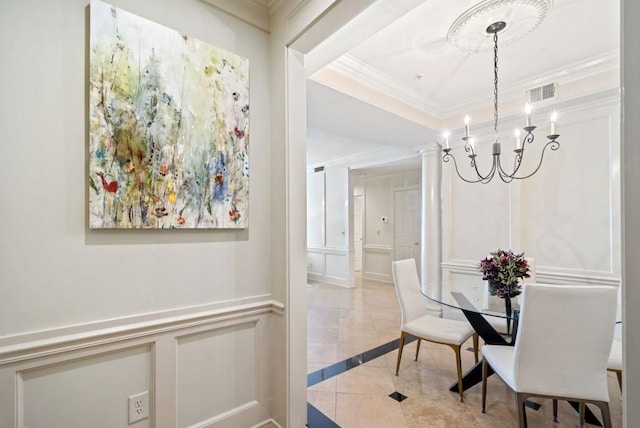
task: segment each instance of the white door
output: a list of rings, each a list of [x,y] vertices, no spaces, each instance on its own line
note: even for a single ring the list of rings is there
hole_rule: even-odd
[[[420,255],[421,251],[420,247],[421,225],[421,199],[420,190],[415,189],[409,190],[399,190],[394,192],[394,256],[395,260],[399,260],[409,258],[415,258],[418,269],[420,269]]]
[[[354,197],[354,204],[353,206],[354,210],[353,214],[354,218],[354,248],[355,252],[354,257],[354,271],[362,271],[362,248],[363,244],[362,240],[363,218],[363,211],[362,207],[363,203],[362,199],[362,195],[358,195]]]

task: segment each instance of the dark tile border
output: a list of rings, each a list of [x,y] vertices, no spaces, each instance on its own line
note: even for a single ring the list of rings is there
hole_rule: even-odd
[[[399,339],[394,340],[362,353],[324,368],[308,374],[307,379],[307,387],[309,387],[343,373],[390,352],[398,348],[399,344]],[[405,345],[416,340],[414,337],[408,336],[405,341]]]
[[[307,375],[307,387],[309,387],[343,373],[390,352],[398,348],[399,344],[399,339],[397,339],[379,346],[370,350],[311,373]],[[337,424],[308,402],[307,405],[307,428],[341,428]],[[405,340],[405,345],[417,339],[409,335]]]
[[[321,412],[311,404],[307,403],[307,428],[341,428],[336,423]]]

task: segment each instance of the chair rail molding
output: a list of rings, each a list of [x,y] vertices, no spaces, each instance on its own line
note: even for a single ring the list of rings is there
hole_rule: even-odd
[[[270,318],[284,318],[285,305],[267,295],[224,302],[224,308],[214,304],[172,310],[17,335],[0,339],[0,422],[0,426],[25,426],[47,417],[55,418],[54,413],[67,414],[72,406],[79,405],[82,409],[75,417],[86,416],[91,406],[90,394],[86,396],[88,401],[72,404],[64,394],[47,400],[42,398],[53,385],[71,388],[78,397],[84,397],[83,391],[109,379],[111,391],[105,395],[104,415],[113,424],[126,419],[126,412],[118,413],[113,406],[134,392],[149,391],[150,421],[189,420],[189,426],[240,426],[249,421],[264,421],[256,426],[262,426],[270,420],[272,396],[259,385],[268,384],[270,373],[268,363],[262,356],[271,352]],[[193,404],[193,394],[207,395],[203,399],[208,402],[226,393],[219,385],[220,379],[209,376],[212,380],[201,382],[193,367],[215,376],[220,370],[212,361],[225,365],[227,372],[221,376],[235,379],[243,384],[236,396],[217,402],[213,409]],[[236,348],[234,353],[227,352],[230,345]],[[241,352],[245,357],[238,359],[235,352]]]
[[[536,282],[554,284],[586,284],[599,285],[620,286],[621,282],[621,278],[611,273],[595,271],[562,269],[536,265]],[[444,274],[449,275],[467,275],[480,276],[481,274],[478,269],[479,261],[461,260],[450,260],[442,263],[442,269]]]

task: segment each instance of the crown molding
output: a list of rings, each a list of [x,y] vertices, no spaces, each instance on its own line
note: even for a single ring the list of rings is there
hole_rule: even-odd
[[[388,96],[420,110],[428,115],[440,119],[444,119],[460,113],[462,111],[470,111],[484,107],[492,101],[489,96],[450,104],[445,108],[439,108],[420,95],[412,88],[399,82],[388,75],[348,54],[339,58],[327,66],[327,68],[359,82],[373,90]],[[561,85],[589,78],[601,73],[618,69],[620,65],[620,52],[617,50],[552,70],[533,79],[522,80],[501,91],[504,100],[523,98],[527,89],[553,82],[557,82]],[[599,90],[603,88],[595,88]]]
[[[422,97],[418,95],[414,89],[397,81],[397,80],[373,67],[361,61],[350,54],[346,54],[329,64],[327,68],[342,74],[354,80],[358,81],[377,92],[381,93],[418,109],[429,115],[439,118],[442,118],[442,113],[432,106]]]
[[[336,167],[348,167],[351,169],[368,168],[386,164],[392,162],[396,162],[418,157],[418,152],[413,148],[391,146],[372,150],[365,152],[346,156],[318,163],[311,165],[307,165],[307,171],[312,172],[314,168],[322,166],[327,168]]]
[[[551,70],[546,73],[540,75],[533,80],[529,79],[519,81],[511,85],[507,88],[501,90],[501,98],[505,100],[524,99],[527,90],[550,83],[557,82],[560,86],[560,91],[562,91],[562,86],[571,83],[586,79],[605,72],[616,70],[620,68],[620,51],[616,50],[581,61]],[[472,111],[484,107],[492,102],[491,96],[483,96],[485,97],[468,100],[455,104],[452,103],[447,109],[443,109],[442,113],[446,118],[464,111]],[[594,93],[604,88],[594,88]]]
[[[217,8],[247,23],[267,32],[271,32],[270,18],[271,20],[271,4],[279,0],[199,0],[204,3]]]

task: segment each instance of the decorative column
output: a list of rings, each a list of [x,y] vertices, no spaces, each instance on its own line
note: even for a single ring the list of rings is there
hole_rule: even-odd
[[[421,230],[421,287],[424,293],[437,299],[441,298],[442,290],[440,286],[442,275],[441,265],[442,259],[442,226],[441,171],[442,163],[441,159],[442,149],[441,145],[436,141],[426,144],[420,151],[422,166],[422,207]],[[427,312],[432,315],[441,316],[442,312],[442,306],[427,300]]]

